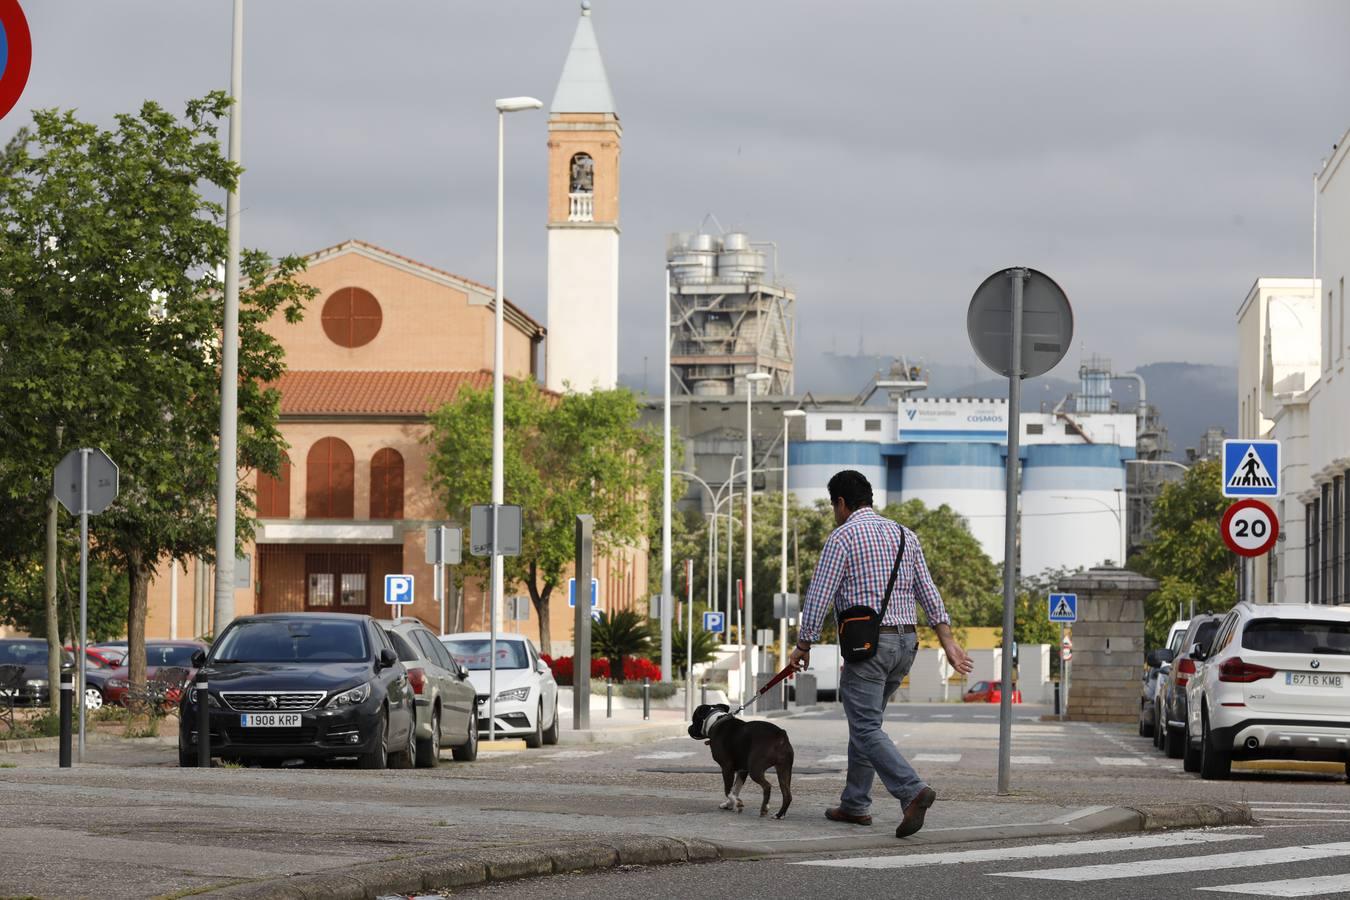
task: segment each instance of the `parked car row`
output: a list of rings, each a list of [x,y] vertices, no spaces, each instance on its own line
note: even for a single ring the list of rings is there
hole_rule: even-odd
[[[1254,604],[1243,602],[1224,615],[1200,615],[1175,625],[1169,646],[1150,652],[1141,695],[1140,733],[1153,735],[1155,745],[1170,757],[1183,759],[1183,768],[1207,779],[1228,778],[1234,760],[1286,759],[1342,762],[1350,779],[1350,608],[1300,604]]]
[[[189,662],[205,671],[209,685],[204,699],[187,690],[180,702],[179,763],[194,767],[198,758],[198,702],[208,704],[211,756],[277,766],[288,760],[319,761],[350,758],[366,769],[435,767],[445,746],[456,760],[471,761],[477,757],[480,735],[488,730],[490,640],[487,634],[435,635],[414,617],[382,622],[363,615],[332,613],[259,614],[233,620],[210,649],[200,648]],[[557,684],[531,641],[518,635],[497,636],[496,732],[524,737],[530,747],[558,740]]]

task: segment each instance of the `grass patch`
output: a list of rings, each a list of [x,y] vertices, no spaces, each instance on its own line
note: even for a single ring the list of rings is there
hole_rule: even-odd
[[[0,732],[0,740],[32,739],[58,736],[60,732],[60,722],[59,715],[48,710],[40,714],[24,719],[16,719],[14,728]]]
[[[159,736],[161,718],[156,716],[134,715],[126,719],[126,726],[124,730],[124,738],[150,738]]]
[[[124,707],[119,706],[105,705],[89,714],[93,722],[97,724],[120,723],[127,723],[132,717],[130,711]]]
[[[241,769],[245,768],[241,762],[233,760],[220,760],[215,767],[225,769]]]
[[[0,762],[0,769],[6,769],[17,768],[16,764],[8,762]],[[1,897],[0,900],[4,900]]]
[[[153,900],[180,900],[184,898],[222,889],[233,886],[249,883],[248,879],[234,879],[209,885],[186,889],[168,894],[160,895]],[[41,900],[41,898],[15,898],[15,900]],[[9,900],[9,898],[0,898],[0,900]]]

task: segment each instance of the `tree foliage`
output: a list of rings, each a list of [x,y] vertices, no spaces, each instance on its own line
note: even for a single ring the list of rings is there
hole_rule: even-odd
[[[523,507],[522,555],[505,558],[506,581],[525,583],[539,618],[541,651],[551,653],[549,599],[575,559],[575,515],[593,514],[595,554],[617,560],[622,550],[639,545],[648,526],[650,498],[660,498],[660,439],[638,426],[639,411],[635,396],[625,389],[556,395],[545,393],[532,381],[510,380],[504,391],[504,468],[505,502]],[[429,477],[451,516],[466,522],[470,506],[491,501],[492,439],[492,391],[467,390],[431,417]],[[486,579],[488,570],[485,559],[467,558],[458,575]]]
[[[1131,563],[1132,568],[1159,581],[1161,586],[1146,602],[1146,631],[1148,648],[1161,647],[1180,606],[1185,615],[1193,601],[1198,612],[1222,612],[1232,607],[1236,600],[1236,559],[1223,542],[1218,525],[1229,502],[1222,495],[1222,472],[1219,460],[1208,460],[1194,464],[1181,480],[1165,485],[1154,507],[1153,536]]]
[[[8,149],[0,173],[0,280],[6,295],[0,316],[0,402],[0,497],[13,515],[0,524],[0,546],[31,559],[42,531],[42,509],[55,465],[68,449],[101,446],[121,468],[120,497],[109,510],[91,520],[94,550],[127,574],[131,681],[144,681],[144,630],[149,579],[162,558],[213,557],[220,383],[219,357],[223,312],[216,270],[225,263],[227,244],[223,209],[202,191],[222,192],[234,185],[240,172],[221,153],[216,129],[231,105],[219,92],[188,103],[181,119],[150,101],[108,129],[79,121],[73,112],[50,110],[35,112],[33,132]],[[249,250],[242,256],[239,343],[239,458],[241,467],[277,473],[284,445],[277,427],[279,395],[269,386],[283,371],[283,349],[262,327],[279,309],[294,322],[313,291],[296,280],[304,261]],[[240,479],[238,533],[241,542],[252,537],[252,497]]]

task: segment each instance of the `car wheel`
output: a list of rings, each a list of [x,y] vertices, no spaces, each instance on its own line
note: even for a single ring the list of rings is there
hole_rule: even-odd
[[[471,716],[468,725],[468,734],[466,740],[463,744],[452,749],[452,756],[456,761],[471,762],[476,760],[478,753],[479,738],[477,709],[476,706],[471,712]]]
[[[432,713],[431,722],[431,736],[425,740],[418,739],[416,765],[421,768],[435,768],[439,762],[441,749],[440,732],[441,717],[439,708],[435,708]]]
[[[542,701],[537,709],[535,726],[533,731],[524,738],[527,748],[539,748],[543,742],[542,719]]]
[[[543,743],[550,745],[557,745],[559,738],[559,733],[560,725],[558,715],[557,704],[555,699],[553,718],[552,722],[548,729],[543,733]]]
[[[416,728],[415,711],[409,723],[406,740],[402,749],[389,755],[389,767],[395,769],[410,769],[414,767],[417,750]]]
[[[1182,745],[1183,771],[1194,773],[1199,772],[1201,752],[1199,747],[1190,740],[1189,726],[1181,734],[1179,741]]]
[[[1200,772],[1201,777],[1208,780],[1229,778],[1231,771],[1231,751],[1219,746],[1215,737],[1211,732],[1208,721],[1207,711],[1202,710],[1202,730]]]
[[[379,736],[371,750],[361,754],[358,760],[358,764],[361,769],[376,770],[387,768],[388,764],[389,717],[387,709],[382,709],[377,720],[376,732]]]
[[[85,702],[86,710],[91,711],[95,711],[101,708],[104,704],[102,692],[95,685],[86,685],[85,692]]]
[[[1185,730],[1166,727],[1163,734],[1164,750],[1166,756],[1173,759],[1182,758],[1185,750],[1186,737]],[[1187,769],[1188,772],[1194,769]]]

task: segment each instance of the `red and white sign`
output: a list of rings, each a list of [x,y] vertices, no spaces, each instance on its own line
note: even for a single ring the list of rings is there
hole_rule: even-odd
[[[1275,546],[1279,531],[1278,520],[1269,506],[1262,501],[1248,498],[1233,504],[1224,513],[1220,526],[1221,534],[1226,544],[1234,553],[1246,557],[1255,557],[1265,554]]]
[[[1066,634],[1061,643],[1061,660],[1067,662],[1072,660],[1072,642],[1070,637]]]

